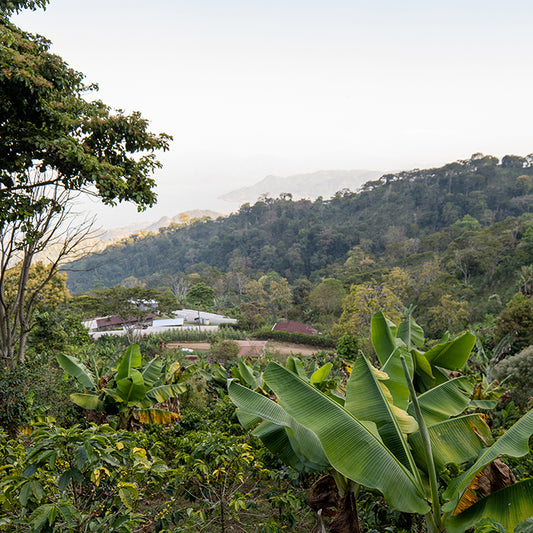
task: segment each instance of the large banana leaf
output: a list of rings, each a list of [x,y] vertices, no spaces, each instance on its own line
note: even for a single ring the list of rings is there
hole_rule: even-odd
[[[134,344],[128,347],[125,352],[121,357],[118,362],[116,379],[117,381],[130,376],[133,370],[141,366],[142,360],[142,356],[138,345]]]
[[[318,472],[331,467],[321,448],[316,455],[320,457],[321,463],[318,464],[312,461],[305,455],[308,443],[303,449],[298,439],[305,438],[305,435],[299,434],[297,438],[290,428],[279,426],[268,421],[264,421],[251,433],[255,436],[259,437],[268,449],[277,457],[285,463],[291,466],[300,472]],[[316,443],[320,446],[318,439]]]
[[[289,356],[286,362],[286,368],[300,377],[305,380],[308,380],[307,372],[306,371],[301,360],[298,358],[293,356]]]
[[[384,315],[380,310],[371,317],[371,340],[381,365],[385,364],[391,353],[395,350],[398,345],[402,345],[405,343],[396,337],[396,326],[388,319]]]
[[[438,473],[448,463],[461,464],[476,458],[481,451],[492,443],[491,431],[480,414],[473,414],[455,418],[433,425],[428,428],[434,462]],[[412,447],[412,452],[417,464],[425,470],[427,469],[425,455],[422,440],[419,432],[409,435],[409,442]]]
[[[373,368],[365,357],[359,356],[355,363],[346,387],[346,397],[345,408],[356,418],[360,420],[369,420],[375,423],[383,442],[392,453],[414,477],[418,476],[418,471],[410,452],[405,433],[412,433],[418,429],[417,422],[404,411],[392,405],[392,396],[384,384],[389,380],[379,382],[378,375],[384,378],[383,374]]]
[[[266,420],[259,424],[252,434],[258,437],[269,450],[284,463],[290,466],[300,472],[305,470],[305,464],[301,457],[297,454],[290,441],[285,427],[275,424]],[[321,470],[325,467],[320,467],[313,470]]]
[[[100,399],[99,394],[93,393],[74,393],[70,395],[71,400],[77,405],[85,409],[89,409],[104,410],[104,402]]]
[[[149,362],[142,371],[142,374],[144,382],[147,387],[152,387],[158,380],[161,376],[161,372],[163,364],[160,358],[156,357]]]
[[[262,395],[243,386],[232,380],[228,387],[228,393],[232,401],[241,411],[268,421],[278,426],[286,428],[288,439],[294,439],[294,442],[290,442],[292,447],[302,461],[306,461],[323,468],[329,466],[329,462],[316,435],[310,430],[303,426],[287,413],[283,407]],[[289,371],[288,372],[292,375],[296,376]]]
[[[186,384],[181,383],[179,384],[162,385],[151,389],[146,392],[146,397],[138,404],[142,407],[149,407],[154,404],[161,403],[169,399],[177,396],[186,392],[187,388]]]
[[[461,414],[468,407],[473,387],[468,378],[463,376],[448,381],[429,390],[418,397],[418,401],[427,427]],[[414,416],[414,410],[412,404],[408,408],[409,413]]]
[[[409,470],[405,468],[369,427],[354,417],[351,413],[321,392],[278,364],[270,362],[263,373],[265,381],[275,393],[284,409],[300,423],[317,435],[328,459],[333,467],[343,475],[362,485],[380,490],[391,505],[404,512],[428,513],[429,507],[424,499],[423,490]]]
[[[424,333],[422,327],[418,325],[411,315],[409,314],[406,319],[399,324],[397,332],[397,337],[401,339],[407,347],[407,350],[411,350],[415,346],[422,348],[425,342]]]
[[[476,337],[467,331],[464,334],[451,341],[440,343],[429,350],[425,353],[425,357],[431,365],[452,370],[460,370],[466,363],[473,347],[474,347]]]
[[[262,385],[262,374],[258,372],[254,373],[253,369],[243,361],[239,360],[237,367],[234,367],[231,369],[232,375],[250,388],[254,390],[259,389]]]
[[[75,357],[65,354],[57,353],[56,358],[62,369],[68,374],[73,377],[86,389],[96,389],[96,384],[93,376],[84,364]]]
[[[246,429],[250,429],[257,426],[261,422],[262,418],[237,408],[235,412],[238,419],[241,425]]]
[[[394,405],[401,409],[407,409],[409,398],[409,391],[401,362],[400,356],[403,355],[405,359],[410,375],[413,377],[414,367],[412,354],[402,347],[395,349],[381,369],[384,372],[390,377],[385,383],[392,395]]]
[[[117,379],[116,384],[116,392],[125,404],[129,407],[136,405],[140,401],[145,398],[147,390],[143,380],[142,374],[138,371],[134,369],[130,369],[130,376],[121,379]]]
[[[525,520],[533,515],[533,478],[530,478],[502,489],[491,494],[487,497],[483,498],[463,512],[455,516],[451,517],[447,520],[447,531],[450,533],[461,533],[469,529],[477,523],[480,519],[487,517],[493,518],[504,526],[505,531],[512,532],[519,523]]]
[[[501,455],[506,455],[514,457],[520,457],[529,453],[529,439],[533,433],[533,410],[530,410],[492,445],[481,454],[471,468],[451,482],[444,493],[444,499],[449,500],[442,509],[447,512],[454,511],[461,496],[468,486],[471,481],[478,472]]]

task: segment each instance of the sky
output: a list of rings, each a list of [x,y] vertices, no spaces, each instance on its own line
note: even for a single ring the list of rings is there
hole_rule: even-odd
[[[530,30],[533,3],[528,0],[422,0],[166,0],[52,0],[46,11],[26,11],[12,18],[23,29],[46,36],[53,42],[52,50],[99,87],[98,97],[113,108],[141,112],[154,132],[167,132],[174,137],[170,150],[159,157],[165,167],[155,173],[159,204],[139,215],[133,206],[102,208],[97,201],[86,205],[102,227],[118,227],[142,220],[153,220],[189,209],[231,210],[234,206],[218,199],[219,195],[256,182],[271,174],[280,176],[331,169],[367,169],[388,171],[435,167],[482,152],[500,157],[507,154],[526,155],[533,152],[531,89],[533,85],[533,34]]]

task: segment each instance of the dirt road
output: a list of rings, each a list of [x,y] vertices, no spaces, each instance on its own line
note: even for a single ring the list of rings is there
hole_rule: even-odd
[[[284,343],[271,341],[267,341],[265,349],[265,353],[270,353],[284,355],[295,355],[310,356],[322,350],[321,349],[313,346],[296,344],[294,343]],[[202,342],[192,342],[185,341],[181,342],[174,342],[166,344],[168,349],[188,349],[206,352],[209,351],[210,343]]]

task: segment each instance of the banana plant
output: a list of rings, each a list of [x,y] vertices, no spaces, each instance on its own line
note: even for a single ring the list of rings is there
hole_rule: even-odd
[[[232,379],[228,380],[228,391],[230,398],[237,407],[236,413],[239,420],[246,429],[255,428],[252,434],[260,438],[270,451],[288,465],[301,472],[321,471],[330,466],[324,455],[320,444],[312,432],[305,429],[284,411],[282,407],[269,398],[271,391],[264,381],[262,372],[254,369],[243,361],[239,361],[238,366],[232,369]],[[302,362],[297,358],[290,356],[287,361],[285,368],[314,386],[321,387],[331,386],[326,389],[330,394],[334,382],[328,379],[332,366],[331,362],[317,368],[315,363],[310,371],[306,371]]]
[[[429,350],[423,351],[425,339],[423,330],[416,322],[412,316],[412,307],[406,311],[405,319],[398,326],[392,322],[380,311],[374,314],[371,320],[371,339],[380,364],[384,365],[393,353],[399,358],[402,349],[410,353],[414,364],[414,375],[413,380],[417,392],[423,392],[435,386],[446,382],[451,371],[460,370],[466,363],[475,344],[476,338],[473,334],[466,332],[450,341],[447,336]]]
[[[237,407],[237,418],[246,429],[256,428],[251,433],[260,438],[265,446],[279,459],[299,472],[312,472],[331,471],[337,487],[340,499],[337,505],[337,514],[335,520],[342,522],[343,532],[360,532],[360,527],[357,515],[356,496],[360,487],[332,467],[322,448],[321,444],[314,433],[295,420],[282,406],[266,396],[265,390],[271,392],[263,379],[263,374],[253,370],[242,361],[237,371],[233,372],[234,378],[228,381],[228,393],[230,398]],[[307,371],[299,358],[289,357],[285,368],[313,387],[323,390],[325,394],[333,398],[342,397],[333,389],[338,383],[328,378],[333,365],[329,363],[317,368],[316,364],[311,365],[311,369]],[[319,513],[317,524],[321,523],[321,517]]]
[[[59,353],[56,357],[59,364],[65,372],[75,378],[85,391],[81,393],[74,393],[70,395],[71,400],[84,409],[100,411],[110,415],[118,415],[118,428],[128,428],[134,418],[143,423],[170,423],[180,420],[180,415],[175,412],[154,407],[186,391],[186,386],[182,383],[169,383],[169,378],[175,373],[171,367],[168,373],[161,360],[157,356],[142,367],[142,355],[137,344],[128,347],[117,363],[110,376],[99,377],[97,373],[92,373],[80,360],[73,356]]]
[[[527,480],[496,492],[464,510],[460,503],[471,482],[483,468],[500,455],[523,456],[528,452],[528,441],[533,432],[533,410],[528,413],[495,442],[481,414],[462,414],[469,404],[468,382],[463,378],[443,382],[417,397],[411,382],[415,371],[415,357],[405,346],[403,350],[403,361],[392,352],[380,371],[375,369],[366,357],[359,355],[346,386],[346,396],[343,403],[322,392],[300,377],[278,364],[270,362],[264,371],[264,380],[275,394],[280,407],[290,418],[291,425],[298,424],[316,436],[329,463],[344,477],[364,486],[379,490],[390,505],[400,511],[425,515],[427,528],[432,533],[463,532],[485,516],[496,519],[510,531],[520,522],[533,515],[533,480]],[[445,491],[439,490],[438,475],[444,466],[451,463],[460,465],[473,460],[473,465],[447,487]],[[255,410],[264,419],[280,423],[282,418],[275,419],[275,407],[268,413],[256,396],[246,401],[248,411]]]

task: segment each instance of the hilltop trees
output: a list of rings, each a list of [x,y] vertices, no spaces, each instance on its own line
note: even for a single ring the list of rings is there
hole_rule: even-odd
[[[61,263],[86,237],[90,229],[90,222],[75,223],[70,216],[71,205],[78,194],[92,194],[111,206],[120,201],[133,201],[140,210],[155,203],[154,181],[151,175],[160,165],[155,156],[155,151],[168,149],[169,135],[149,133],[148,122],[137,112],[127,115],[121,111],[115,112],[99,100],[87,101],[83,95],[98,88],[85,83],[83,74],[73,70],[59,57],[49,52],[50,42],[43,38],[25,32],[6,19],[13,12],[28,7],[33,9],[46,6],[47,1],[7,2],[0,11],[0,243],[2,251],[0,270],[0,357],[9,365],[24,361],[25,336],[31,328],[31,314],[40,291],[56,273]],[[46,249],[51,254],[47,258],[51,266],[41,285],[29,292],[27,286],[29,271],[36,254]],[[8,298],[6,292],[6,272],[20,264],[16,297]],[[54,253],[50,250],[52,242],[56,244]]]

